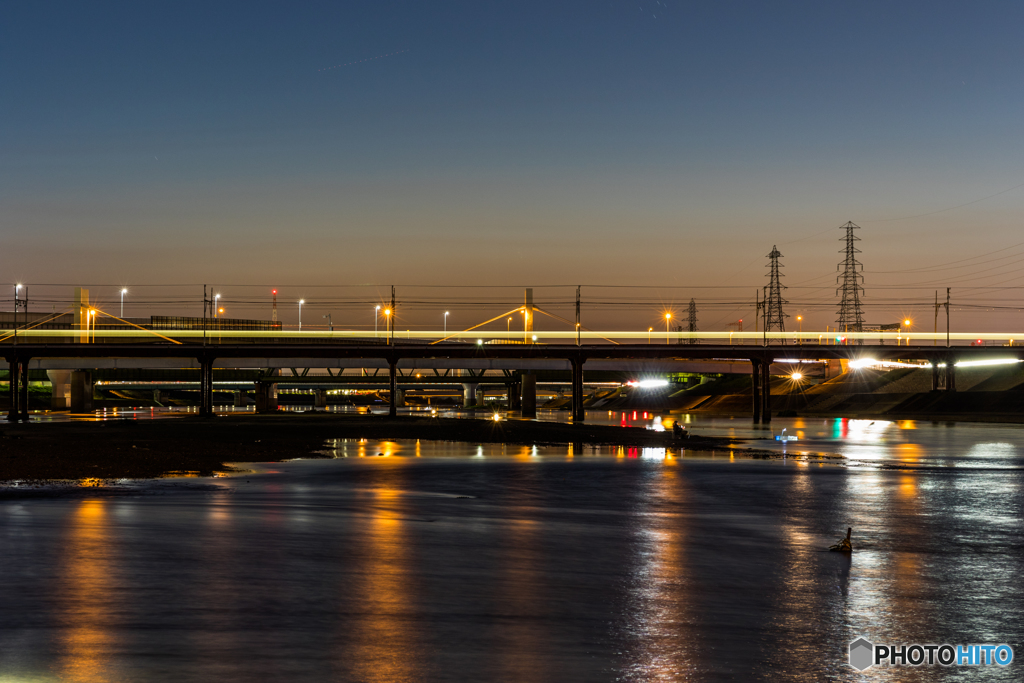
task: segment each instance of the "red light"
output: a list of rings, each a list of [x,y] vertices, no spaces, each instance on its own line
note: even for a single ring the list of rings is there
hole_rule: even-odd
[[[276,289],[271,291],[275,295],[277,294],[277,290]]]

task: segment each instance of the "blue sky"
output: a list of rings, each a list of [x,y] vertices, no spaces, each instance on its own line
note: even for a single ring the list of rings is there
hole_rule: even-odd
[[[0,281],[123,283],[499,284],[581,283],[760,287],[764,281],[764,255],[777,243],[784,254],[788,283],[822,288],[787,292],[794,307],[831,301],[841,223],[860,223],[869,300],[921,299],[922,291],[871,290],[871,286],[928,283],[1024,285],[1024,279],[970,262],[950,270],[907,272],[1016,245],[1024,188],[956,208],[1023,183],[1021,6],[1016,3],[878,3],[644,2],[3,3],[0,14]],[[1016,296],[1012,291],[971,292],[977,302]],[[824,324],[835,318],[828,309],[807,309]]]

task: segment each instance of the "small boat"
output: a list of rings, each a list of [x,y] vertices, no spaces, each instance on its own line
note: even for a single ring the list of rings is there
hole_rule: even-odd
[[[786,434],[786,428],[784,428],[781,434],[774,437],[776,441],[786,442],[791,441],[798,441],[798,437],[796,436]]]

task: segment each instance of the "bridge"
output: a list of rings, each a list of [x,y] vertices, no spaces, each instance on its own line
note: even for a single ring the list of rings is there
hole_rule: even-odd
[[[117,367],[197,367],[200,372],[200,414],[212,415],[213,368],[333,367],[341,368],[370,363],[388,367],[389,414],[396,415],[400,368],[488,368],[521,370],[509,395],[526,417],[536,416],[536,375],[529,371],[553,363],[571,371],[572,421],[583,422],[583,368],[626,367],[637,371],[688,363],[743,364],[749,368],[753,398],[751,409],[754,422],[771,422],[770,366],[780,361],[862,360],[926,362],[932,366],[933,388],[955,391],[956,363],[1024,360],[1024,348],[1017,346],[938,346],[940,340],[947,343],[946,335],[914,335],[918,345],[857,344],[848,342],[879,340],[879,333],[848,334],[847,344],[793,343],[791,334],[737,333],[697,333],[741,343],[643,343],[615,342],[622,332],[575,333],[573,343],[495,343],[495,332],[471,341],[436,343],[444,334],[433,332],[433,342],[388,337],[384,343],[321,332],[300,334],[269,331],[216,331],[215,336],[199,330],[179,331],[155,340],[130,330],[109,331],[100,343],[83,343],[77,330],[27,330],[17,337],[0,331],[2,353],[9,366],[10,420],[27,420],[28,368],[69,368],[72,372],[71,394],[93,390],[85,368]],[[267,409],[273,381],[269,377],[257,386],[257,409]],[[802,333],[802,341],[817,340],[818,334]],[[958,341],[976,338],[972,335],[956,335]],[[558,335],[543,333],[547,339]]]

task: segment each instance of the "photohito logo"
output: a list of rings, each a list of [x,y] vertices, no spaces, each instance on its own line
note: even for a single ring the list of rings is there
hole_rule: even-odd
[[[849,644],[849,663],[855,669],[862,671],[874,665],[907,666],[938,665],[946,667],[953,666],[1007,666],[1013,661],[1014,653],[1012,647],[1006,644],[939,645],[931,644],[888,645],[884,644],[873,644],[861,636]]]

